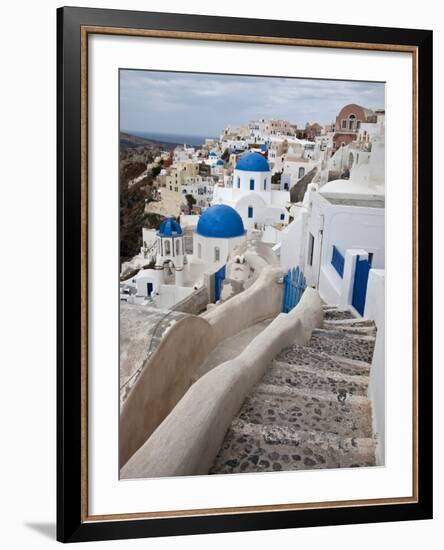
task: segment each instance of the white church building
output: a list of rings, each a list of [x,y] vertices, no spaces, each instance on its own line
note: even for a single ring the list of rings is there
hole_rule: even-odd
[[[242,218],[236,210],[229,206],[224,204],[216,204],[203,212],[199,219],[193,238],[193,256],[202,261],[205,265],[207,270],[215,271],[226,264],[227,259],[234,248],[244,243],[246,239],[246,233]]]
[[[289,217],[286,207],[290,200],[289,191],[273,190],[271,179],[272,174],[267,160],[262,154],[250,151],[241,156],[235,166],[231,187],[225,187],[217,186],[214,191],[213,200],[213,205],[224,204],[232,207],[238,212],[242,219],[244,226],[247,230],[257,227],[262,227],[278,223],[287,225]]]
[[[158,230],[152,256],[154,265],[141,270],[130,279],[121,283],[121,300],[130,303],[148,303],[163,308],[170,308],[204,285],[208,287],[210,294],[219,299],[222,282],[225,277],[225,266],[230,255],[235,249],[246,242],[246,233],[241,216],[231,206],[219,204],[209,208],[200,216],[193,234],[193,254],[185,254],[184,234],[180,224],[172,218],[165,220]]]

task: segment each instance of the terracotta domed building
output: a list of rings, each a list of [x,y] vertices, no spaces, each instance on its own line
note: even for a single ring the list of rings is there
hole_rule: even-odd
[[[377,115],[374,111],[356,104],[348,104],[341,109],[336,118],[334,139],[334,150],[338,149],[342,146],[348,144],[356,139],[361,122],[362,123],[376,122]]]

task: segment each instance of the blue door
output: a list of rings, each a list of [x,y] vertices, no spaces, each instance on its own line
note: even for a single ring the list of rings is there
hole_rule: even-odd
[[[296,268],[290,269],[284,277],[283,301],[282,308],[283,313],[287,313],[293,309],[299,302],[306,287],[306,280],[301,270],[297,266]]]
[[[147,296],[151,296],[153,289],[153,283],[147,283]]]
[[[220,298],[223,285],[223,282],[225,278],[226,271],[226,267],[224,264],[215,274],[215,302],[219,300]]]
[[[252,218],[253,216],[253,207],[249,206],[248,209],[248,218]]]
[[[356,266],[355,275],[353,291],[352,302],[353,307],[362,315],[364,314],[367,286],[370,267],[369,261],[365,259],[361,261],[358,256]]]

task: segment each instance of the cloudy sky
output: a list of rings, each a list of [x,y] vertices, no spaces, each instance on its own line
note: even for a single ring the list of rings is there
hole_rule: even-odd
[[[225,126],[238,126],[254,119],[263,118],[285,119],[302,127],[308,122],[316,121],[322,124],[332,122],[342,106],[348,103],[356,103],[372,109],[384,108],[384,84],[380,83],[264,77],[126,70],[120,70],[120,102],[121,130],[150,133],[172,133],[202,136],[217,136]]]

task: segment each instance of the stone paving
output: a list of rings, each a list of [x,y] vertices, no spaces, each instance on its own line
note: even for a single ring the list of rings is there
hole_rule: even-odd
[[[372,416],[371,403],[367,396],[370,369],[375,340],[376,330],[373,322],[354,318],[350,311],[324,306],[324,328],[315,330],[310,341],[306,346],[292,345],[282,351],[274,360],[260,382],[247,397],[237,416],[233,420],[211,470],[212,474],[371,466],[375,466],[375,442],[372,431]]]

